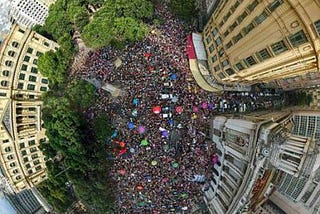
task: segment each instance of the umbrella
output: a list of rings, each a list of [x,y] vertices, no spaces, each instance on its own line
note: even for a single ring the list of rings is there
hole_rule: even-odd
[[[199,110],[197,106],[193,106],[192,111],[194,112],[198,112],[198,110]]]
[[[133,101],[133,105],[137,106],[139,102],[140,101],[136,98],[134,98]]]
[[[119,58],[117,58],[114,63],[114,64],[116,67],[117,68],[121,66],[122,62],[123,61]]]
[[[150,143],[145,139],[143,139],[140,144],[140,145],[145,146],[146,146]]]
[[[124,155],[127,151],[127,150],[128,149],[125,148],[121,149],[119,153],[120,155]]]
[[[161,111],[161,106],[154,106],[152,109],[152,110],[155,114],[159,114]]]
[[[177,106],[176,108],[176,112],[179,114],[181,114],[183,111],[183,107],[181,106]]]
[[[133,122],[129,122],[128,124],[128,128],[131,130],[135,128],[135,126]]]
[[[142,190],[143,188],[143,186],[142,185],[138,185],[136,188],[139,190]]]
[[[157,161],[153,160],[151,163],[152,167],[153,166],[157,165]]]
[[[134,109],[132,112],[132,116],[135,117],[137,116],[137,109]]]
[[[166,153],[169,149],[169,147],[166,143],[163,147],[163,148]]]
[[[141,134],[145,132],[146,131],[144,126],[139,126],[138,128],[138,132]]]
[[[170,79],[173,80],[177,80],[177,75],[174,73],[170,75]]]
[[[125,143],[123,142],[121,142],[119,143],[120,147],[125,147]]]
[[[212,103],[211,101],[208,106],[209,109],[213,109],[214,105],[213,101]]]
[[[116,138],[118,134],[118,131],[116,130],[115,129],[111,137],[112,138]]]
[[[152,55],[150,53],[146,53],[144,54],[146,58],[148,58]]]
[[[168,137],[169,136],[169,132],[166,130],[165,130],[161,132],[162,137]]]
[[[171,127],[172,126],[174,125],[174,121],[171,117],[168,121],[168,123]]]
[[[119,174],[124,175],[126,173],[125,169],[120,169],[119,172]]]
[[[202,108],[205,109],[209,108],[208,107],[208,103],[207,102],[203,102],[202,104]]]
[[[171,101],[175,103],[178,102],[178,97],[177,96],[173,96],[171,99]]]
[[[135,149],[134,148],[130,148],[130,152],[133,153],[135,153]]]
[[[176,162],[174,162],[173,164],[172,162],[172,167],[175,168],[176,168],[180,165]]]

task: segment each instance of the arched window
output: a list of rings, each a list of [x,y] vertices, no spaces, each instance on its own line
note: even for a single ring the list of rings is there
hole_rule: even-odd
[[[1,81],[0,85],[1,83],[1,86],[6,87],[9,85],[8,81],[2,80],[4,81]]]
[[[219,172],[213,167],[213,171],[216,176],[219,176]]]
[[[11,50],[9,52],[8,50],[8,54],[10,57],[14,57],[16,54],[16,52]]]
[[[10,72],[7,70],[3,70],[2,73],[3,76],[9,76]]]
[[[10,163],[10,167],[15,167],[16,166],[15,162],[11,162],[13,163]]]
[[[16,48],[19,46],[19,43],[14,41],[13,43],[12,41],[12,46]]]
[[[5,150],[5,152],[11,152],[11,147],[6,147]]]
[[[7,158],[8,160],[12,160],[14,158],[13,155],[8,155]]]
[[[13,64],[13,62],[9,60],[7,60],[6,62],[5,60],[5,65],[9,67],[11,67]]]
[[[16,168],[14,171],[13,169],[13,174],[17,174],[18,172],[18,170]]]
[[[20,174],[19,176],[16,176],[16,180],[20,180],[21,178]]]

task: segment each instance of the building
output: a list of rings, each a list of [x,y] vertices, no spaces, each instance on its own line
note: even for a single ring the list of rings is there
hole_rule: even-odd
[[[9,15],[10,15],[11,20],[16,22],[20,25],[26,27],[31,27],[37,24],[42,25],[45,23],[45,20],[48,15],[49,7],[49,6],[55,2],[55,0],[10,0],[10,3],[11,7]]]
[[[211,213],[225,214],[232,213],[299,213],[311,214],[316,213],[320,210],[320,181],[320,112],[304,111],[283,111],[267,113],[260,112],[240,118],[229,118],[221,116],[214,117],[212,128],[212,139],[216,146],[216,154],[219,160],[212,168],[212,175],[207,184],[208,188],[204,190],[204,199]]]
[[[9,212],[11,213],[24,214],[42,214],[47,213],[52,210],[52,209],[47,203],[43,204],[43,200],[42,202],[33,191],[37,191],[33,188],[31,189],[26,189],[18,193],[9,193],[5,191],[0,191],[0,200],[5,200],[6,204],[7,203],[6,207],[10,207],[11,209],[9,210],[14,210],[14,212]],[[1,206],[0,204],[0,208],[2,208]],[[1,209],[0,212],[2,211]]]
[[[194,44],[195,48],[205,56],[200,60],[204,60],[208,65],[208,70],[207,74],[219,84],[248,85],[252,85],[256,83],[271,83],[288,90],[304,87],[314,86],[320,84],[320,76],[319,72],[320,64],[320,2],[311,0],[207,0],[208,13],[210,11],[211,15],[202,33],[196,36],[201,37],[204,47]],[[201,88],[205,88],[202,83],[196,80]],[[197,73],[203,76],[202,72]]]
[[[8,179],[11,184],[19,191],[37,184],[46,179],[46,169],[44,157],[38,147],[40,143],[47,141],[45,131],[42,127],[41,113],[42,103],[40,100],[41,93],[48,90],[48,80],[40,74],[37,68],[37,60],[44,52],[57,49],[58,47],[57,43],[53,42],[30,30],[14,24],[8,36],[3,42],[0,54],[0,118],[1,122],[0,127],[0,138],[1,142],[0,147],[0,163],[3,173]]]

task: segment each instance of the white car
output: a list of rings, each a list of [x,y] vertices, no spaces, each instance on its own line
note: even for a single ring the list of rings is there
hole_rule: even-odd
[[[160,94],[160,98],[163,99],[172,99],[173,95],[171,94]]]
[[[172,117],[172,113],[164,113],[163,115],[162,113],[162,118],[171,118]]]
[[[171,82],[165,82],[164,85],[166,87],[172,87],[173,85],[173,83]]]

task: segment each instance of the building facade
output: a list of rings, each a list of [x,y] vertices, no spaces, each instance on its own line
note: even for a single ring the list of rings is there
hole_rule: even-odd
[[[319,73],[320,63],[320,2],[312,0],[223,0],[212,1],[206,1],[210,8],[212,14],[205,27],[201,36],[204,44],[208,62],[210,75],[221,84],[238,84],[251,85],[257,83],[273,83],[287,90],[316,85],[320,85],[320,77]]]
[[[1,121],[0,128],[0,138],[1,142],[0,147],[0,161],[2,170],[5,175],[13,186],[19,191],[37,184],[46,178],[46,170],[44,157],[38,147],[40,143],[47,141],[45,131],[42,127],[41,113],[42,103],[40,100],[41,93],[48,90],[48,80],[40,74],[37,68],[37,60],[44,52],[57,49],[57,44],[30,30],[14,24],[8,36],[3,43],[0,54],[0,117]]]
[[[36,24],[43,25],[47,16],[48,16],[49,6],[55,2],[55,0],[10,0],[10,3],[11,7],[9,15],[10,15],[12,21],[16,21],[19,25],[26,27],[31,27]]]
[[[212,213],[216,214],[241,213],[297,213],[314,214],[319,212],[320,198],[320,185],[319,181],[320,173],[320,112],[295,111],[297,112],[282,111],[269,113],[258,113],[240,118],[229,118],[221,116],[214,117],[212,128],[212,139],[216,146],[216,154],[219,160],[212,168],[212,175],[207,184],[208,188],[204,190],[204,199]]]

